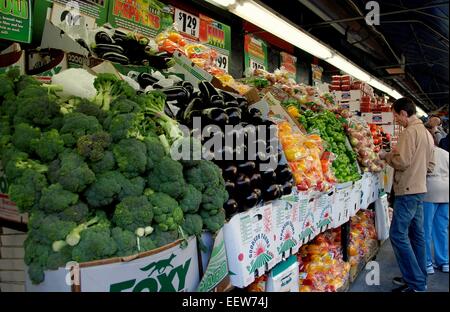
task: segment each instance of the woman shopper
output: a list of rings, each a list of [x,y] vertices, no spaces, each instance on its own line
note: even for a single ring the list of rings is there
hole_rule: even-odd
[[[435,146],[435,166],[433,172],[427,175],[427,192],[424,198],[424,228],[426,248],[427,266],[426,270],[429,275],[434,273],[431,248],[432,242],[434,249],[434,266],[447,274],[449,271],[448,229],[449,223],[449,153],[443,149]]]

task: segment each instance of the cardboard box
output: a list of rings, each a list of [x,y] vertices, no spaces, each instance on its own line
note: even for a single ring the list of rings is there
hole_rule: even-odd
[[[202,240],[206,245],[207,251],[205,252],[201,251],[202,261],[202,277],[196,291],[199,292],[206,292],[217,291],[221,292],[229,289],[231,283],[228,271],[229,273],[224,237],[223,227],[219,232],[214,235],[208,232],[202,233]]]
[[[342,101],[346,101],[359,102],[361,101],[361,97],[365,95],[364,94],[362,91],[363,90],[351,90],[349,91],[333,91],[332,94],[335,99],[335,101],[339,102]]]
[[[241,288],[248,286],[258,277],[262,275],[276,264],[275,226],[273,218],[273,208],[271,203],[260,207],[253,208],[245,212],[236,215],[224,226],[225,242],[231,281],[232,285]]]
[[[0,55],[0,73],[4,73],[13,67],[18,67],[21,74],[25,74],[26,70],[26,65],[25,52],[20,49],[20,45],[16,44],[13,44],[2,52]]]
[[[351,197],[353,186],[351,182],[339,184],[335,186],[335,198],[333,208],[333,228],[336,228],[347,222],[350,219]]]
[[[51,77],[55,75],[68,68],[67,55],[61,50],[50,49],[48,50],[31,50],[27,51],[27,74],[34,76],[38,80],[44,83],[51,84]]]
[[[358,211],[360,210],[361,206],[362,187],[362,183],[363,179],[354,182],[353,185],[351,192],[350,200],[349,205],[350,205],[349,209],[349,213],[350,217],[355,216]]]
[[[347,109],[351,112],[360,112],[361,108],[360,102],[356,101],[341,100],[336,103],[343,109]]]
[[[266,284],[266,292],[299,292],[299,267],[296,256],[292,254],[287,260],[282,262],[278,264],[273,268],[268,276]]]
[[[53,271],[46,271],[45,281],[38,285],[32,285],[27,276],[26,287],[28,291],[65,291],[88,292],[191,292],[197,289],[199,282],[199,263],[196,238],[193,236],[188,239],[188,246],[181,249],[181,240],[177,241],[160,248],[139,254],[133,257],[119,258],[114,258],[83,263]],[[70,283],[66,283],[66,277],[74,277],[68,279]]]
[[[63,31],[48,20],[45,20],[44,29],[42,39],[40,46],[41,48],[46,49],[44,48],[63,50],[61,51],[75,53],[87,57],[90,52],[74,40]]]
[[[309,192],[299,192],[298,196],[299,198],[299,215],[298,213],[300,226],[299,237],[299,241],[301,245],[306,243],[314,238],[316,234],[315,211],[315,205],[316,199],[311,196]]]
[[[394,124],[394,120],[393,113],[391,112],[381,112],[379,113],[362,113],[362,116],[366,121],[368,123],[383,125],[392,125]]]
[[[334,204],[335,198],[335,189],[331,189],[330,191],[321,194],[317,197],[316,201],[315,214],[316,212],[315,218],[315,222],[316,234],[321,233],[331,228],[332,228],[332,212]]]
[[[173,58],[175,61],[174,70],[175,72],[183,74],[185,78],[185,80],[191,82],[196,87],[200,81],[206,81],[210,82],[213,80],[213,76],[193,63],[193,62],[180,52],[178,51],[173,54]]]
[[[275,240],[278,262],[289,257],[289,256],[297,253],[300,247],[300,243],[298,237],[301,227],[298,216],[299,212],[299,197],[295,194],[285,196],[280,199],[273,202],[273,208],[275,227],[276,231],[275,232],[276,237]]]
[[[367,172],[363,174],[362,183],[361,207],[361,209],[367,209],[368,206],[373,202],[372,200],[375,196],[373,190],[373,181],[371,172]]]

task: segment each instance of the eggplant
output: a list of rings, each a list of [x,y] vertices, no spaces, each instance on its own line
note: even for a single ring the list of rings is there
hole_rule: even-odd
[[[265,201],[275,200],[276,199],[282,196],[283,192],[283,190],[282,186],[277,184],[273,184],[263,190],[263,197]]]
[[[262,193],[260,189],[254,189],[249,195],[244,198],[243,199],[243,203],[244,207],[248,209],[253,207],[258,203],[261,198]]]
[[[224,106],[227,108],[237,108],[241,109],[239,107],[239,103],[236,101],[224,101]]]
[[[262,178],[260,173],[254,173],[250,178],[251,187],[255,188],[259,188],[258,189],[262,187]]]
[[[238,204],[236,200],[232,198],[231,198],[227,200],[228,201],[224,204],[225,214],[226,212],[226,217],[229,218],[233,215],[238,212]]]
[[[207,109],[202,110],[202,116],[204,117],[211,122],[218,125],[224,125],[228,123],[228,116],[224,110],[220,108],[211,108]]]
[[[225,108],[225,104],[221,96],[217,95],[214,95],[209,98],[209,107],[214,108]]]
[[[276,175],[275,171],[271,170],[265,170],[267,171],[262,171],[261,174],[262,180],[264,184],[268,186],[271,185],[276,182]]]
[[[121,54],[113,52],[107,52],[102,55],[102,58],[109,61],[119,63],[123,65],[128,65],[129,63],[129,58]]]
[[[237,166],[231,164],[221,170],[223,171],[223,176],[225,179],[232,180],[236,180],[237,174],[238,174],[238,170]]]
[[[127,33],[121,31],[117,29],[116,28],[112,37],[115,41],[119,39],[126,40],[130,39],[129,38],[127,34]]]
[[[193,98],[189,103],[183,113],[183,121],[192,121],[192,119],[194,116],[192,114],[193,111],[202,111],[204,106],[202,100],[199,98]]]
[[[219,98],[223,98],[219,95],[219,93],[216,89],[210,82],[204,81],[200,81],[198,85],[200,91],[205,99],[211,99],[211,97],[215,95],[221,97]]]
[[[181,82],[177,82],[175,85],[183,87],[188,91],[191,97],[194,95],[194,87],[191,82],[185,81],[179,81]]]
[[[124,56],[124,50],[121,46],[113,44],[93,44],[92,47],[94,51],[99,57],[103,58],[103,55],[106,53],[111,53],[109,52],[120,54]]]
[[[287,182],[292,180],[293,176],[290,169],[287,167],[283,167],[280,169],[279,170],[280,166],[276,168],[277,181],[279,184],[283,184]]]
[[[247,162],[239,163],[238,166],[238,171],[241,173],[245,173],[243,174],[249,175],[255,171],[256,167],[256,163],[253,161],[245,161]]]
[[[238,125],[241,120],[241,111],[239,108],[235,107],[227,107],[225,110],[225,112],[228,116],[228,123],[232,125]]]
[[[141,56],[147,58],[148,60],[150,65],[155,68],[160,70],[162,69],[166,69],[171,67],[174,65],[174,61],[171,57],[167,56],[157,55],[159,54],[154,55],[149,53],[144,52],[145,56]]]
[[[229,195],[231,195],[235,193],[235,183],[230,181],[226,181],[225,183],[225,187]]]
[[[250,179],[244,174],[240,173],[242,174],[239,174],[237,180],[236,178],[235,185],[236,187],[239,191],[239,193],[245,193],[250,191],[251,187]]]
[[[222,90],[219,91],[219,92],[222,97],[223,97],[224,101],[228,102],[229,101],[235,101],[237,102],[238,97],[241,97],[237,94],[235,94]]]
[[[159,85],[161,84],[156,83],[152,85],[153,89],[156,89],[160,90],[165,88],[166,87]]]
[[[176,101],[181,104],[181,103],[185,103],[188,101],[189,97],[189,92],[184,87],[180,86],[174,86],[170,87],[167,87],[160,90],[162,92],[166,95],[166,100],[169,101]]]
[[[157,79],[148,73],[140,73],[137,77],[137,81],[142,89],[144,89],[148,86],[152,86],[159,81]]]
[[[113,39],[109,36],[109,34],[103,31],[100,31],[95,34],[95,40],[96,44],[111,44],[113,43]]]
[[[284,183],[282,189],[283,187],[283,195],[288,195],[292,193],[293,186],[293,182],[292,181],[288,181]]]

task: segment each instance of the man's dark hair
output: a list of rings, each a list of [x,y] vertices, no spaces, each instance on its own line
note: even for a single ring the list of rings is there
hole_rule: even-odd
[[[416,106],[413,101],[409,98],[404,97],[397,100],[393,102],[392,108],[395,112],[399,114],[402,110],[406,112],[408,116],[409,117],[416,114]]]

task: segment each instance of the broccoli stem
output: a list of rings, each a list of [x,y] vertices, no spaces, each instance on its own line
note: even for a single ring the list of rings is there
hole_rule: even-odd
[[[66,243],[71,246],[76,246],[79,242],[81,237],[80,236],[81,232],[88,228],[89,226],[93,225],[99,221],[99,219],[97,216],[85,223],[83,223],[79,225],[70,232],[66,237]]]

